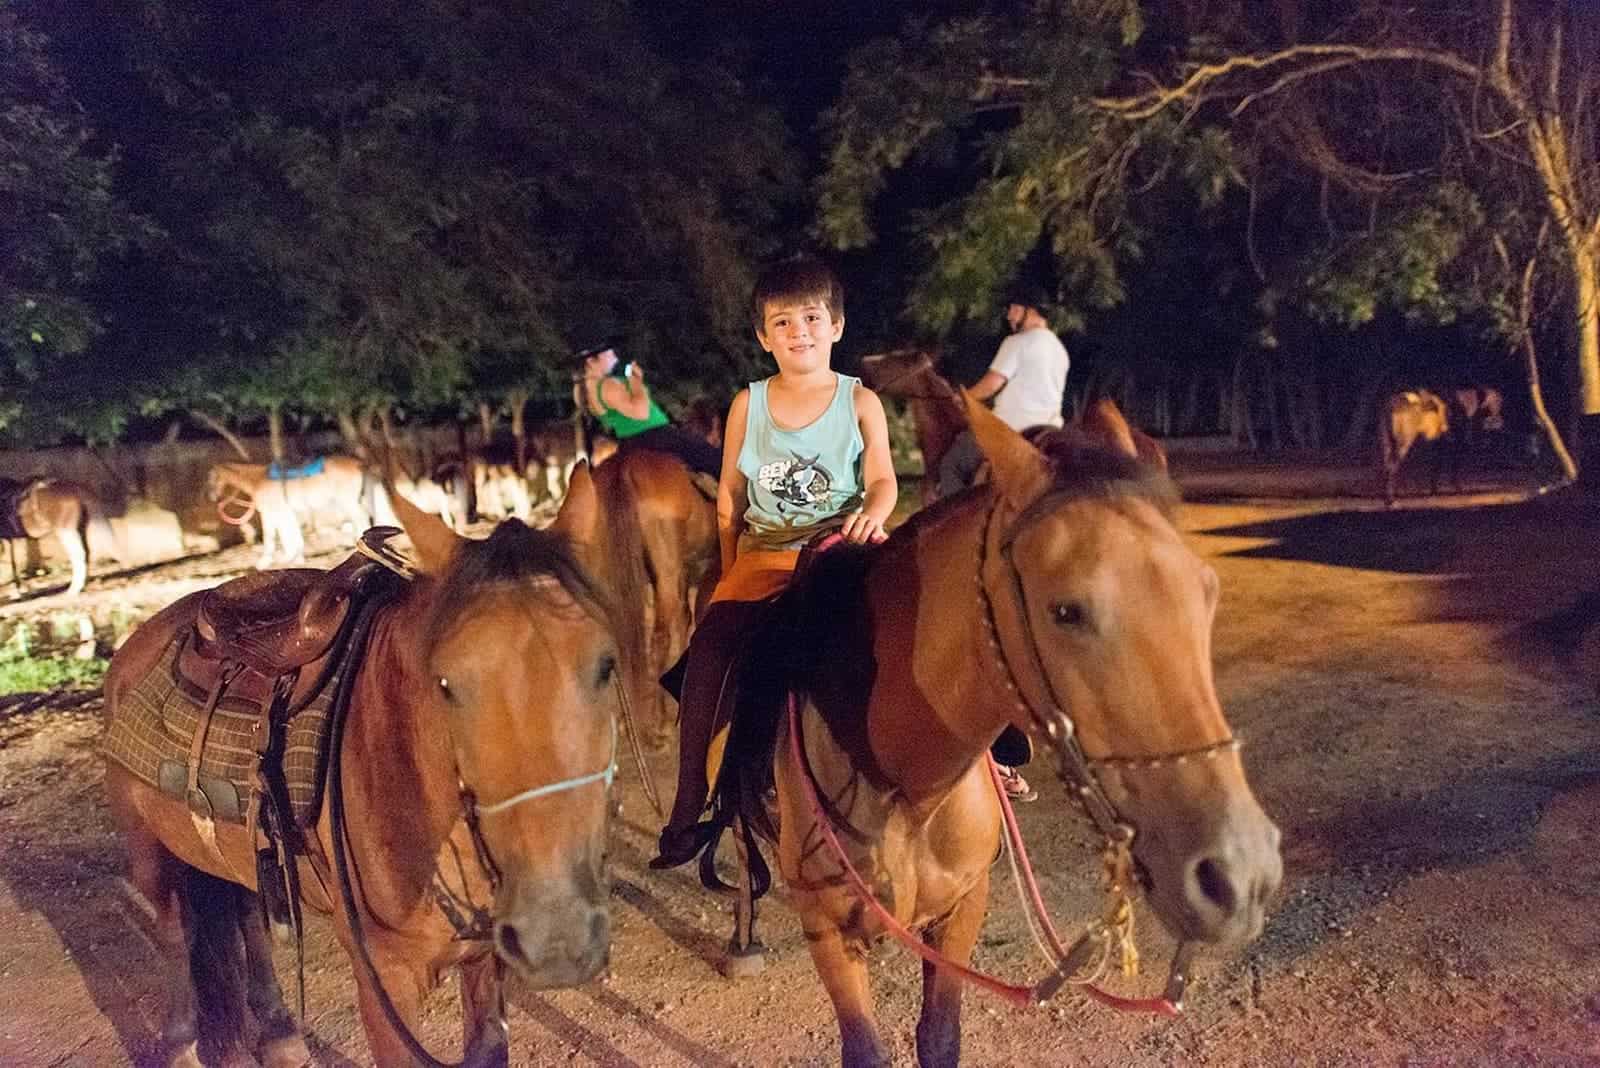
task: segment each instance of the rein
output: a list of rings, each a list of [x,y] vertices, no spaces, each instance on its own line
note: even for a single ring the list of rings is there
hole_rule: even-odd
[[[999,545],[1023,623],[1027,659],[1041,683],[1044,704],[1030,700],[1022,691],[1000,638],[993,599],[984,581],[989,545],[1002,504],[998,496],[981,529],[976,580],[984,629],[1008,694],[1057,752],[1057,774],[1104,837],[1108,901],[1105,918],[1091,925],[1069,949],[1058,937],[1039,892],[1016,817],[992,757],[986,754],[991,781],[998,797],[1021,896],[1028,908],[1029,922],[1055,970],[1030,987],[1011,984],[948,959],[913,934],[884,907],[851,862],[822,801],[801,737],[798,704],[792,692],[787,702],[790,749],[814,817],[857,898],[872,911],[887,932],[926,961],[1017,1005],[1043,1004],[1064,985],[1073,985],[1095,1000],[1120,1011],[1180,1016],[1193,950],[1191,942],[1179,942],[1162,996],[1154,998],[1124,998],[1105,991],[1094,984],[1115,952],[1125,975],[1137,974],[1138,956],[1132,933],[1132,891],[1136,889],[1131,848],[1137,831],[1119,813],[1094,773],[1094,765],[1148,768],[1213,757],[1239,748],[1233,736],[1194,749],[1150,757],[1088,758],[1077,737],[1074,722],[1064,709],[1041,659],[1020,572],[1012,557],[1012,547],[1021,532],[1046,515],[1058,498],[1049,494],[1026,509]]]
[[[341,899],[346,920],[360,960],[387,1021],[411,1055],[424,1068],[459,1068],[469,1062],[469,1057],[460,1062],[445,1062],[432,1058],[406,1024],[386,990],[370,952],[355,896],[354,859],[347,855],[348,824],[345,817],[342,766],[344,728],[358,671],[348,671],[341,677],[332,710],[332,735],[329,765],[330,832]],[[487,806],[480,806],[472,789],[456,774],[463,819],[469,830],[478,865],[494,893],[499,887],[503,876],[482,833],[480,816],[497,814],[529,800],[601,782],[608,791],[616,775],[617,728],[615,717],[611,719],[611,754],[607,765],[601,770],[549,784],[534,787]],[[459,900],[445,887],[436,862],[434,871],[435,901],[456,932],[458,941],[490,941],[493,919],[489,910],[468,900]],[[378,613],[369,610],[357,622],[353,637],[356,648],[362,648]],[[460,872],[465,892],[465,872]],[[458,906],[465,905],[465,916]]]
[[[256,514],[257,506],[253,498],[239,490],[235,487],[229,495],[217,501],[216,509],[220,519],[232,526],[243,526]],[[243,511],[237,518],[229,513],[228,508],[241,502],[246,506]]]

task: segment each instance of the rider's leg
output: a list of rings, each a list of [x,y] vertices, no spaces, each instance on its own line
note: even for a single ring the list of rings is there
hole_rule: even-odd
[[[939,497],[943,498],[971,486],[984,461],[983,456],[975,438],[970,430],[964,430],[954,440],[941,459],[938,474]]]

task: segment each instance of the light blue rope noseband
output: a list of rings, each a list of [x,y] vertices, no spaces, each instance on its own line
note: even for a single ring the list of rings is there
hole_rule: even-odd
[[[618,766],[616,758],[618,738],[617,719],[612,715],[611,720],[611,756],[608,765],[600,771],[553,783],[535,787],[495,803],[477,806],[478,813],[488,815],[509,809],[521,803],[541,797],[581,787],[598,781],[603,783],[608,790],[613,782]]]

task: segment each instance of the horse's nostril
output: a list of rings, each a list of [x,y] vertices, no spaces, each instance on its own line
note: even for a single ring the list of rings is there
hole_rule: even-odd
[[[497,943],[503,958],[509,960],[523,960],[524,956],[520,941],[520,936],[512,925],[505,923],[497,924],[496,935]]]
[[[1235,889],[1220,865],[1208,858],[1198,863],[1195,870],[1195,879],[1200,891],[1204,898],[1225,913],[1233,913],[1237,903]]]

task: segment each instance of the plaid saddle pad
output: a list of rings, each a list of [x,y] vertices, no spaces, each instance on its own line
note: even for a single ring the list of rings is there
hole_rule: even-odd
[[[189,628],[172,641],[151,671],[128,693],[101,738],[100,752],[141,780],[184,800],[189,753],[208,694],[184,678],[178,667],[195,632]],[[238,687],[229,686],[214,711],[200,760],[199,783],[219,821],[244,823],[259,785],[257,734],[264,711],[256,701],[229,694]],[[302,696],[282,727],[282,767],[292,814],[299,828],[311,827],[318,815],[326,769],[330,710],[337,687],[337,656],[304,666],[303,671],[327,673],[308,696]]]

